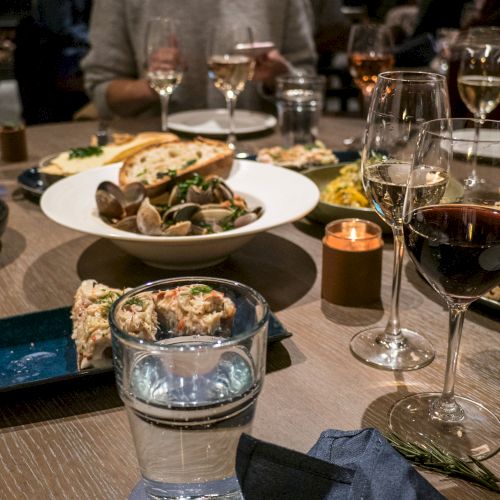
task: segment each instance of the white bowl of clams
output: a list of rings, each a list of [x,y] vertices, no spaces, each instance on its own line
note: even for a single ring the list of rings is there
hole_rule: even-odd
[[[218,141],[210,141],[213,150],[195,149],[196,140],[182,143],[183,150],[188,145],[189,153],[179,155],[174,146],[163,147],[161,156],[151,146],[136,154],[133,160],[98,168],[63,179],[49,187],[41,198],[41,209],[49,218],[62,225],[81,232],[108,239],[126,252],[153,266],[172,269],[193,269],[215,265],[252,239],[255,235],[280,225],[300,219],[313,210],[319,199],[319,191],[315,184],[305,177],[287,169],[245,160],[232,160],[232,152],[222,151]],[[216,160],[206,159],[206,155],[217,156]]]

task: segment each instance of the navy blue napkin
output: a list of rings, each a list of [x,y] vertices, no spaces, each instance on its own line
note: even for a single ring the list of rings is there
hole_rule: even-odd
[[[317,499],[334,500],[340,499],[387,500],[440,500],[445,498],[415,470],[413,466],[392,447],[377,429],[364,429],[356,431],[348,431],[328,430],[322,433],[318,441],[307,455],[259,440],[245,434],[241,437],[238,448],[236,463],[237,475],[245,500],[280,499]]]

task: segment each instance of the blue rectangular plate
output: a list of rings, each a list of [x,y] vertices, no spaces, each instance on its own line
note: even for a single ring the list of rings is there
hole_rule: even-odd
[[[71,338],[72,326],[70,315],[70,307],[61,308],[0,319],[0,392],[4,392],[36,385],[78,378],[93,376],[111,371],[111,369],[93,369],[78,371],[76,363],[76,350],[74,342]],[[268,343],[277,342],[291,336],[274,314],[271,314],[268,333]]]

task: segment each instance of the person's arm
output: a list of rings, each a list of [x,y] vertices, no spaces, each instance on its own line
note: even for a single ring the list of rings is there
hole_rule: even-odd
[[[114,79],[107,85],[106,94],[107,104],[111,111],[116,114],[123,117],[137,115],[146,109],[158,100],[158,96],[151,88],[145,79]]]
[[[316,70],[316,66],[317,56],[314,43],[313,26],[314,22],[310,6],[305,3],[305,0],[289,0],[284,17],[285,27],[283,43],[281,49],[281,53],[286,60],[295,67],[309,73],[314,74]]]
[[[82,62],[86,89],[96,106],[100,117],[108,117],[113,114],[121,116],[128,116],[140,113],[157,100],[157,97],[147,84],[146,80],[140,78],[133,47],[129,37],[126,6],[124,0],[95,0],[93,6],[90,27],[90,35],[91,49]]]

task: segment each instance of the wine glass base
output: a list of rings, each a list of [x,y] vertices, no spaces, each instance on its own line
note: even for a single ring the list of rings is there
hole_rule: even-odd
[[[377,368],[394,371],[397,370],[403,370],[407,371],[421,368],[431,363],[434,358],[434,350],[432,344],[422,336],[416,332],[403,328],[401,330],[402,338],[397,345],[391,345],[383,341],[385,334],[385,329],[382,327],[364,330],[360,332],[353,337],[350,344],[350,348],[353,355],[361,361]]]
[[[460,422],[444,422],[431,417],[429,412],[431,403],[442,395],[438,393],[423,393],[407,397],[397,402],[392,408],[389,415],[389,427],[392,432],[405,441],[425,445],[430,443],[463,459],[468,459],[472,457],[476,459],[485,459],[498,452],[500,445],[500,421],[494,414],[481,404],[470,399],[462,397],[455,397],[456,401],[464,411],[465,417]]]

